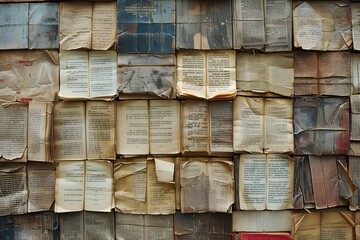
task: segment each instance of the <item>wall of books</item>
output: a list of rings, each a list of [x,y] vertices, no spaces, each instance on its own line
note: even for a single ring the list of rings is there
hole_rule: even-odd
[[[360,10],[360,2],[350,1],[234,0],[146,0],[82,1],[0,0],[0,239],[18,239],[55,240],[59,239],[176,240],[286,240],[349,240],[360,239],[360,139]]]

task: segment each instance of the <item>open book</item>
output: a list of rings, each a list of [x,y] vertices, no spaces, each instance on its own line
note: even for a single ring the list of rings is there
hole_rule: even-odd
[[[243,97],[238,96],[234,101],[234,134],[234,148],[235,152],[264,153],[276,153],[293,152],[294,148],[293,131],[293,99],[277,98],[265,98]]]
[[[97,159],[104,159],[115,160],[115,102],[93,101],[89,101],[85,102],[56,102],[54,108],[54,160],[74,160]]]
[[[90,49],[97,50],[108,50],[114,48],[116,33],[116,2],[60,2],[60,8],[59,13],[60,19],[59,23],[60,45],[60,50]]]
[[[189,98],[213,100],[232,100],[236,95],[236,71],[235,67],[236,61],[236,52],[231,50],[226,51],[181,51],[177,52],[177,93],[180,98]]]
[[[61,51],[60,55],[60,87],[59,98],[67,100],[83,100],[90,99],[113,100],[117,95],[117,77],[116,73],[117,61],[117,55],[115,51]]]
[[[55,201],[55,207],[54,211],[59,213],[80,211],[84,210],[102,212],[110,212],[113,207],[113,166],[110,161],[102,160],[89,160],[85,161],[61,161],[57,163],[56,170]]]

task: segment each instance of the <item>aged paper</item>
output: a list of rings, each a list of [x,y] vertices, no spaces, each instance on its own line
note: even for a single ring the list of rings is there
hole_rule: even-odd
[[[295,156],[295,165],[294,196],[293,205],[295,209],[302,209],[315,208],[315,203],[312,183],[310,166],[309,157],[307,156]]]
[[[348,168],[349,168],[350,177],[351,177],[353,183],[356,185],[357,189],[349,200],[349,209],[353,211],[360,209],[360,196],[359,192],[360,184],[360,161],[359,157],[355,156],[349,156],[348,162],[349,164]]]
[[[72,212],[68,213],[65,213],[59,214],[60,222],[60,233],[61,239],[68,240],[70,240],[74,238],[79,239],[84,239],[84,212]]]
[[[352,29],[353,47],[354,50],[360,50],[360,3],[358,2],[353,2],[351,3]]]
[[[114,47],[116,35],[116,2],[93,2],[93,9],[91,27],[91,33],[92,31],[91,40],[91,49],[98,50],[108,50]]]
[[[109,213],[101,212],[97,212],[85,211],[83,212],[84,222],[84,238],[82,239],[94,239],[113,240],[115,236],[115,233],[114,212],[107,212]]]
[[[352,85],[352,94],[359,94],[360,92],[360,54],[354,53],[352,54],[351,55],[352,59],[351,60],[352,64],[351,65],[351,73],[352,79],[351,77]]]

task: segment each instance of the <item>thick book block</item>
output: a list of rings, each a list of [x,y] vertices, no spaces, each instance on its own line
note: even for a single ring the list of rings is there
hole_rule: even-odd
[[[117,0],[117,43],[118,41],[117,51],[124,53],[175,53],[175,0]]]

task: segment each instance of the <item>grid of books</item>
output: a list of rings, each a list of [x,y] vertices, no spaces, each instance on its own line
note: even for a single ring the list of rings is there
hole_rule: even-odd
[[[0,0],[0,239],[135,239],[179,240],[216,239],[250,240],[269,239],[326,240],[330,239],[345,240],[360,239],[360,147],[360,52],[360,2],[335,1],[245,0],[127,0],[91,2],[40,2],[36,0],[4,2]]]

